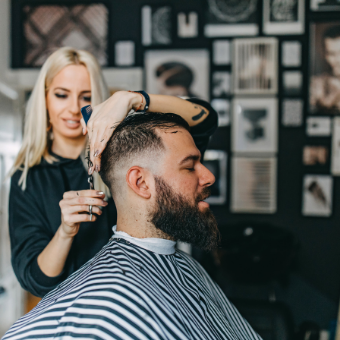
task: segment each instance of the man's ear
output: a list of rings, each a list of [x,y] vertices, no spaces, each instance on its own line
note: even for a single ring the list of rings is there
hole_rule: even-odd
[[[126,181],[129,187],[138,195],[146,199],[148,199],[151,197],[150,184],[148,180],[150,178],[147,170],[138,166],[132,166],[128,171],[126,175]]]

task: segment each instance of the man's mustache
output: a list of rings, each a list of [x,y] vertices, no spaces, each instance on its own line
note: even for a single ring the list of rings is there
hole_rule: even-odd
[[[206,188],[203,188],[202,192],[197,195],[196,199],[196,203],[197,203],[206,199],[211,196],[211,189],[208,187],[204,187]]]

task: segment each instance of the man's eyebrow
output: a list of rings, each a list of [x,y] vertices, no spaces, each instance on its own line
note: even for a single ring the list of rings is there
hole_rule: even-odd
[[[182,160],[180,161],[179,165],[182,165],[188,161],[196,161],[200,160],[200,155],[196,154],[192,155],[189,155]]]

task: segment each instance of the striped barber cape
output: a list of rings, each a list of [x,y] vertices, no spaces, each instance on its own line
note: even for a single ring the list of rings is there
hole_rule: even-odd
[[[36,339],[180,339],[200,339],[204,340],[223,339],[233,340],[260,339],[205,271],[195,260],[183,252],[173,249],[173,253],[165,255],[150,250],[133,243],[127,238],[111,238],[107,245],[92,259],[55,289],[45,296],[35,308],[16,322],[5,335],[3,340]]]

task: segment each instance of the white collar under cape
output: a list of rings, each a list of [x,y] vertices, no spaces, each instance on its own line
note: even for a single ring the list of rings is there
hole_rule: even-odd
[[[114,234],[111,238],[121,238],[125,239],[134,244],[140,247],[162,255],[170,255],[175,253],[175,248],[176,242],[174,241],[158,238],[137,238],[133,237],[122,231],[116,231],[117,226],[115,224],[112,228]]]

